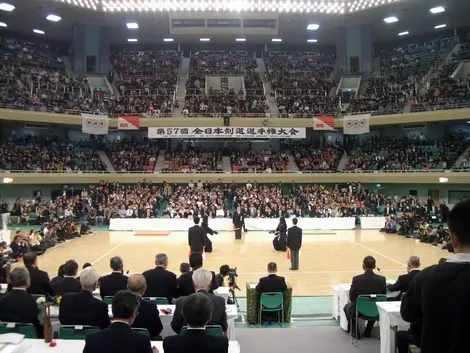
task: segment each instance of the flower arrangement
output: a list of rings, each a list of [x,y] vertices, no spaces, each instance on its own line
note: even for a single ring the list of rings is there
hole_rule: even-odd
[[[38,319],[40,324],[44,326],[44,321],[46,314],[46,309],[51,306],[59,306],[62,297],[61,296],[49,297],[47,301],[45,296],[41,296],[37,298],[36,303],[38,307]]]

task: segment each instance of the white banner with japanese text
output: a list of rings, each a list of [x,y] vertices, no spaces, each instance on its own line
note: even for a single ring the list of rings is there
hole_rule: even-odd
[[[291,139],[298,138],[306,138],[306,128],[280,127],[197,127],[148,127],[148,138],[248,138],[252,139],[259,138],[287,138]]]

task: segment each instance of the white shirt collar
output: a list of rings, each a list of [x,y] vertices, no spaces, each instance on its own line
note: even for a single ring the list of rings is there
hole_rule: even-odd
[[[24,288],[16,287],[11,288],[14,290],[19,290],[26,291],[26,289]]]
[[[448,263],[470,263],[470,253],[457,253],[459,254],[455,254],[448,257],[447,262]]]
[[[113,320],[113,323],[124,323],[128,325],[130,324],[126,321],[122,320]]]
[[[64,275],[63,278],[76,278],[73,276],[68,276]]]
[[[187,330],[205,330],[205,327],[201,328],[197,328],[187,327]]]

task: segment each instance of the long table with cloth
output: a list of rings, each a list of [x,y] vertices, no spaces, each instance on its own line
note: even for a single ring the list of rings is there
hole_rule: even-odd
[[[395,329],[400,330],[407,330],[410,326],[410,324],[402,319],[400,311],[401,303],[400,301],[392,301],[390,302],[382,302],[376,303],[379,313],[380,335],[380,353],[395,353]]]
[[[257,282],[246,282],[246,296],[247,314],[246,319],[249,324],[257,324],[258,320],[260,301],[260,294],[256,290]],[[288,324],[291,320],[292,302],[292,286],[286,281],[287,289],[283,292],[284,314],[284,322]],[[265,318],[268,314],[270,318],[274,316],[277,321],[277,313],[263,313],[262,318]]]
[[[173,318],[173,314],[175,309],[175,305],[158,305],[159,314],[163,326],[163,330],[161,333],[162,337],[170,336],[175,334],[170,325]],[[238,317],[238,314],[236,305],[226,305],[227,320],[228,326],[227,332],[227,336],[229,340],[235,340],[235,321]],[[51,317],[52,327],[54,332],[59,332],[60,328],[59,315],[59,306],[52,306],[50,311],[51,313]],[[171,309],[171,314],[165,314],[160,311],[163,309]],[[109,306],[109,317],[112,318],[113,317],[112,313],[111,306]]]
[[[195,224],[192,219],[175,219],[167,218],[147,219],[113,218],[110,222],[109,230],[116,231],[149,231],[153,230],[166,231],[186,231]],[[345,217],[343,218],[300,218],[298,224],[303,230],[348,230],[356,228],[354,217]],[[245,224],[248,230],[260,230],[267,231],[276,229],[280,220],[276,218],[245,218]],[[231,231],[233,227],[232,219],[222,218],[210,219],[209,224],[212,229],[218,231]],[[292,219],[286,219],[288,226],[292,226]]]
[[[82,353],[85,345],[85,340],[55,340],[56,346],[52,348],[41,339],[25,339],[18,345],[10,345],[1,350],[2,353],[11,353],[15,352],[30,353],[48,353],[52,352],[71,353]],[[229,341],[229,353],[240,353],[240,344],[236,341]],[[157,348],[160,353],[164,353],[163,346],[163,342],[159,341],[152,341],[151,346]]]
[[[332,315],[337,321],[339,317],[340,326],[343,330],[347,331],[348,322],[343,309],[346,304],[349,303],[349,293],[351,284],[341,284],[332,286],[333,290],[333,300]],[[393,292],[387,291],[387,298],[393,298],[398,296],[400,292]],[[396,282],[392,280],[388,280],[387,282],[393,284]]]
[[[380,216],[378,217],[360,217],[360,225],[361,229],[379,229],[384,228],[386,220],[386,217]]]

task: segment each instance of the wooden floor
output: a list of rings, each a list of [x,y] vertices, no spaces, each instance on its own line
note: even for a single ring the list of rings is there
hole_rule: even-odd
[[[204,263],[205,268],[218,272],[219,267],[224,263],[238,268],[238,284],[242,290],[238,295],[245,295],[245,281],[257,281],[261,277],[266,275],[266,264],[274,260],[278,265],[279,275],[285,276],[294,288],[293,293],[298,296],[332,295],[331,285],[342,283],[350,283],[352,277],[362,272],[361,264],[364,257],[368,255],[374,256],[383,275],[390,279],[396,279],[398,275],[405,273],[407,259],[411,255],[420,256],[422,265],[426,266],[437,263],[440,258],[448,256],[448,252],[396,235],[386,235],[374,230],[354,230],[304,234],[300,260],[300,271],[289,271],[290,263],[286,258],[286,253],[275,252],[272,247],[272,235],[262,231],[249,231],[242,240],[235,241],[232,232],[221,232],[212,238],[214,250],[211,254],[207,254]],[[90,262],[103,274],[110,272],[109,259],[113,256],[119,255],[123,258],[125,270],[132,274],[142,272],[154,266],[154,261],[156,253],[165,252],[169,257],[169,269],[179,275],[180,262],[188,262],[187,232],[174,232],[167,236],[135,236],[132,232],[102,231],[95,234],[72,240],[47,251],[39,260],[39,267],[48,272],[51,277],[55,276],[59,265],[72,258],[78,262],[81,267],[86,262]]]

